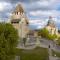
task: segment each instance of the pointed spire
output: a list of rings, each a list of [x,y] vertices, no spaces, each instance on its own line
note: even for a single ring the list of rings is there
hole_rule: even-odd
[[[14,12],[17,12],[24,13],[24,10],[21,4],[17,4]]]

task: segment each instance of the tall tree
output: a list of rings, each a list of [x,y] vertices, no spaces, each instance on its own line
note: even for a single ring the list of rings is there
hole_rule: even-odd
[[[15,51],[18,41],[18,35],[17,31],[11,24],[5,23],[0,23],[0,60],[14,60],[15,55]]]

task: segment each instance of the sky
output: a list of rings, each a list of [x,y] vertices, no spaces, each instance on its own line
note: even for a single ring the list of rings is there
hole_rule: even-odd
[[[6,20],[6,21],[10,18],[11,14],[11,13],[14,9],[16,6],[16,4],[21,3],[25,11],[25,13],[29,20],[30,26],[30,28],[34,29],[38,29],[44,27],[47,23],[49,16],[52,16],[56,24],[57,28],[59,28],[60,30],[60,0],[0,0],[0,21],[2,21]]]

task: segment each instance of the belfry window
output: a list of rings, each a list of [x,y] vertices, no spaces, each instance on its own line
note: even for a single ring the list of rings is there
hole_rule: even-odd
[[[18,16],[18,11],[17,14]]]

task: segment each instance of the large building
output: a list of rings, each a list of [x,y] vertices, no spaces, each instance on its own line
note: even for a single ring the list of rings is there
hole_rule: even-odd
[[[18,30],[19,37],[23,38],[27,37],[28,31],[29,33],[29,27],[28,29],[29,23],[27,17],[25,14],[25,12],[22,6],[20,5],[22,4],[18,4],[12,13],[11,19],[11,23],[14,27],[15,28]]]
[[[54,34],[58,35],[58,28],[56,26],[55,22],[51,16],[50,16],[46,27],[49,32],[49,33],[53,35]]]

